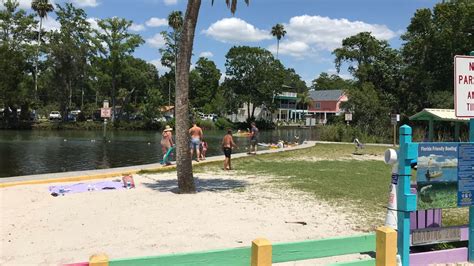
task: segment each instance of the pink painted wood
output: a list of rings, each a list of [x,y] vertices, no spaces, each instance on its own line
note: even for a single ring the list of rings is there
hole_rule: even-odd
[[[79,262],[79,263],[63,264],[63,266],[89,266],[89,262]]]
[[[411,212],[410,215],[410,230],[419,229],[434,227],[441,227],[442,223],[442,209],[432,209],[430,210],[419,210],[415,212]],[[411,192],[416,194],[416,187],[412,184]]]

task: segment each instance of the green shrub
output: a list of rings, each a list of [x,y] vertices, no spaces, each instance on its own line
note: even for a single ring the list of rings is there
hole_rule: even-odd
[[[234,128],[235,126],[229,119],[221,117],[219,117],[215,123],[215,126],[220,129]]]
[[[207,130],[211,130],[216,128],[216,127],[213,121],[211,120],[200,120],[199,118],[196,122],[200,128],[201,127],[203,129]]]

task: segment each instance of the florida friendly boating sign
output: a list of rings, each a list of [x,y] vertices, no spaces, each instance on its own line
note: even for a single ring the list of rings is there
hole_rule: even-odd
[[[417,184],[418,198],[418,209],[449,208],[468,206],[474,205],[474,144],[466,143],[420,143],[418,149]]]

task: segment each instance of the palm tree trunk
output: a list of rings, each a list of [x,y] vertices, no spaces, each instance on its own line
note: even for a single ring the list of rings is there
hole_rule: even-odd
[[[38,99],[38,68],[39,56],[39,52],[41,37],[42,21],[42,17],[40,17],[40,22],[38,34],[38,41],[36,53],[35,71],[34,76],[34,86],[35,92],[34,90],[35,96],[34,94],[34,98],[36,102]]]
[[[277,38],[277,56],[276,56],[278,60],[279,52],[279,41]]]
[[[177,145],[176,154],[178,186],[180,193],[195,193],[196,189],[193,176],[191,156],[189,150],[189,137],[188,133],[189,123],[189,76],[190,62],[192,53],[195,30],[201,4],[201,0],[188,1],[188,3],[183,25],[183,31],[181,37],[179,51],[179,55],[176,68],[178,78],[177,82],[175,102],[176,118],[176,139]]]

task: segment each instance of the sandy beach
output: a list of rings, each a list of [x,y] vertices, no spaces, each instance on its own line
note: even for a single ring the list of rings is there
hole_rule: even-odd
[[[273,242],[286,242],[361,234],[355,230],[354,217],[340,208],[333,206],[297,191],[279,189],[267,182],[272,177],[242,175],[234,171],[228,172],[221,171],[214,173],[196,174],[199,192],[191,195],[180,195],[175,193],[177,185],[175,173],[135,175],[136,189],[87,192],[54,197],[49,194],[48,187],[56,184],[15,186],[1,189],[0,265],[34,264],[49,265],[86,261],[91,254],[104,251],[111,258],[122,258],[248,246],[256,237],[264,237]],[[341,259],[288,263],[284,265],[322,265],[329,261],[335,262]],[[358,258],[362,255],[349,255],[350,259]],[[304,221],[307,225],[287,222]]]

